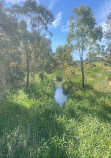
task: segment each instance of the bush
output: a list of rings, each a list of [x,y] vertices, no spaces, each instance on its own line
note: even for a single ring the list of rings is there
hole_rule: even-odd
[[[72,86],[68,81],[64,81],[63,84],[63,90],[65,94],[70,94],[68,93],[72,92]]]
[[[111,81],[111,74],[108,75],[108,80]]]
[[[41,72],[40,71],[39,76],[43,81],[44,77],[44,74],[45,73]]]
[[[56,79],[57,81],[61,82],[62,80],[62,76],[58,75],[57,74]]]

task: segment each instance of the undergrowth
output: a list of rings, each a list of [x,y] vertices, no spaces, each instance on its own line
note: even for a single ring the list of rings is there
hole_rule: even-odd
[[[42,81],[40,78],[36,78],[36,81],[30,85],[28,92],[23,89],[16,91],[5,96],[0,100],[0,157],[3,158],[9,157],[7,158],[110,158],[111,156],[111,92],[109,87],[108,91],[100,88],[101,84],[106,82],[106,86],[110,82],[107,78],[109,71],[107,71],[107,74],[104,66],[102,71],[100,71],[100,65],[97,63],[95,67],[91,66],[91,70],[87,70],[86,75],[86,83],[87,81],[86,89],[83,91],[80,85],[78,78],[80,78],[79,72],[76,72],[77,76],[73,80],[73,84],[76,86],[71,86],[65,77],[63,77],[63,84],[65,89],[67,93],[67,100],[65,104],[61,107],[55,102],[54,97],[55,83],[50,75],[46,77]],[[97,81],[96,75],[100,76]],[[99,90],[97,87],[98,84]]]

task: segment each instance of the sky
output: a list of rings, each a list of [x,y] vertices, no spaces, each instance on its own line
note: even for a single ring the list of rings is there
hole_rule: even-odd
[[[53,35],[54,36],[50,37],[52,42],[52,46],[53,52],[55,51],[58,46],[66,44],[67,42],[66,37],[67,39],[68,31],[68,21],[72,13],[73,8],[80,7],[80,5],[83,5],[90,6],[93,12],[97,22],[97,25],[101,25],[103,28],[104,31],[106,29],[105,22],[107,18],[107,17],[111,11],[111,0],[37,0],[37,2],[45,6],[54,14],[55,18],[55,19],[50,27],[49,25],[49,29],[52,33]],[[25,1],[26,0],[5,0],[7,4],[13,4],[18,3],[18,4]]]

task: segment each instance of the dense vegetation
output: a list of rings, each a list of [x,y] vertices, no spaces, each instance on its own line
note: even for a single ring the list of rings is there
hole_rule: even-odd
[[[51,12],[43,6],[38,4],[34,1],[28,0],[22,6],[15,5],[6,9],[3,4],[3,2],[0,2],[0,79],[1,82],[0,87],[0,157],[3,158],[82,158],[111,158],[111,63],[110,53],[111,35],[110,29],[105,34],[106,39],[108,39],[108,44],[107,48],[99,44],[103,34],[102,32],[102,28],[96,26],[96,21],[90,8],[91,7],[82,6],[73,10],[73,15],[70,19],[69,33],[67,38],[68,42],[66,45],[58,47],[55,53],[52,53],[51,42],[45,35],[49,32],[48,27],[53,22],[54,18]],[[56,103],[54,96],[56,85],[55,80],[62,82],[64,92],[67,96],[66,102],[61,106]],[[74,59],[75,53],[79,53],[80,60],[76,61]],[[111,16],[110,14],[107,20],[107,26],[110,26]],[[91,61],[94,59],[98,60],[98,55],[102,56],[102,61]],[[84,55],[87,54],[86,60],[84,60]],[[6,20],[10,27],[7,28]],[[75,20],[75,16],[80,17]]]
[[[1,99],[0,104],[0,125],[1,129],[0,136],[0,151],[1,157],[6,157],[7,155],[10,157],[39,157],[46,158],[53,157],[57,158],[78,157],[105,157],[107,158],[111,156],[111,127],[110,123],[111,117],[111,94],[110,81],[108,79],[108,74],[110,74],[110,68],[104,66],[103,62],[97,62],[86,65],[87,83],[87,87],[84,91],[76,85],[80,85],[79,81],[80,75],[79,71],[76,69],[76,79],[75,77],[72,79],[75,86],[75,90],[70,84],[72,84],[63,76],[63,81],[65,90],[67,90],[68,94],[66,103],[61,107],[55,103],[54,98],[54,91],[55,85],[51,75],[45,74],[44,80],[42,80],[38,77],[36,78],[36,82],[30,85],[28,93],[23,89],[9,93]],[[96,78],[98,75],[98,81]]]

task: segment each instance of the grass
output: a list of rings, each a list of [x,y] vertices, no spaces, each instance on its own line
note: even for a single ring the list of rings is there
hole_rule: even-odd
[[[63,75],[63,82],[65,90],[68,92],[67,97],[68,98],[66,102],[62,108],[55,102],[54,97],[54,93],[55,85],[51,75],[46,75],[44,80],[42,80],[38,77],[36,78],[36,82],[31,84],[27,93],[26,93],[24,89],[10,93],[6,96],[3,97],[0,101],[0,157],[3,158],[45,158],[110,158],[111,156],[111,87],[109,86],[111,81],[108,80],[108,76],[110,73],[109,67],[105,67],[102,62],[95,62],[94,64],[86,65],[85,70],[85,80],[87,84],[84,92],[80,85],[81,74],[77,68],[76,73],[73,82],[75,87],[74,89]]]

